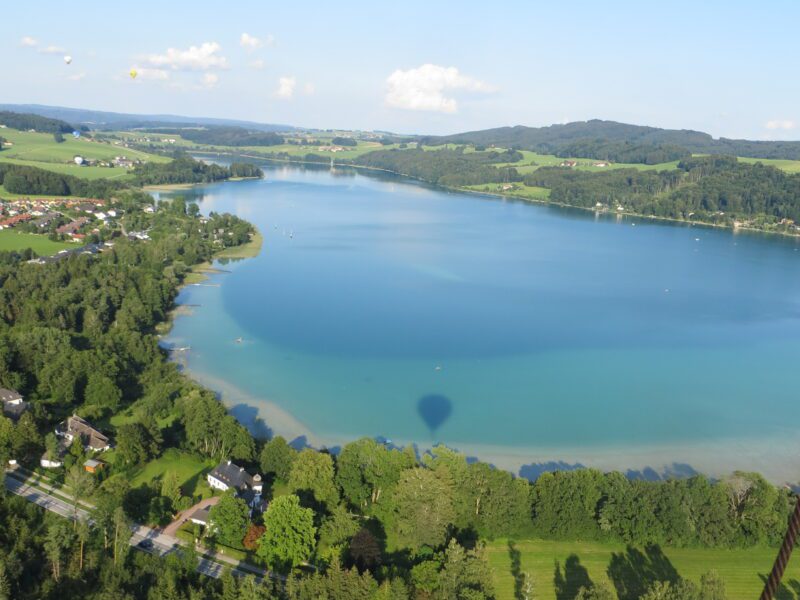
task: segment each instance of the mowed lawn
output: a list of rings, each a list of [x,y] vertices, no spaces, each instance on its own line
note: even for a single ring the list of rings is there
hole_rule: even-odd
[[[649,552],[642,549],[628,549],[623,545],[584,542],[557,542],[538,540],[511,542],[500,540],[490,543],[487,547],[489,561],[493,570],[498,600],[515,600],[515,580],[512,567],[518,555],[519,571],[529,573],[533,580],[537,599],[544,600],[573,599],[580,585],[590,582],[606,582],[614,589],[620,587],[635,592],[647,586],[652,573],[673,574],[698,582],[702,574],[713,569],[725,580],[728,600],[750,600],[758,598],[763,588],[763,579],[769,572],[778,550],[767,548],[726,550],[708,549],[656,549]],[[800,590],[800,558],[794,557],[784,577],[785,590],[777,597],[789,599],[798,598],[791,590]],[[556,594],[557,587],[561,590],[567,592]]]
[[[0,251],[18,251],[30,248],[37,254],[41,256],[51,255],[63,249],[76,247],[75,243],[56,242],[52,241],[45,235],[18,232],[13,229],[0,230]]]
[[[204,479],[206,472],[210,471],[216,464],[214,461],[204,460],[194,455],[174,449],[169,449],[159,458],[149,462],[144,467],[137,471],[131,481],[132,487],[137,487],[143,484],[149,484],[158,479],[162,479],[166,473],[177,473],[185,495],[190,496],[205,495],[208,488]]]

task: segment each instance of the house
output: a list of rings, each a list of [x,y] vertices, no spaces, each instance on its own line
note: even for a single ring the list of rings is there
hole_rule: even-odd
[[[602,162],[597,162],[592,165],[595,167],[603,168],[609,166],[609,163],[604,161],[600,161]]]
[[[70,443],[74,440],[76,436],[79,436],[86,450],[103,451],[110,449],[111,447],[109,438],[95,429],[86,421],[76,415],[74,415],[58,424],[55,430],[56,435],[64,438]]]
[[[79,229],[88,222],[88,218],[84,217],[79,217],[79,218],[57,228],[56,231],[59,234],[68,234],[70,235],[78,232]]]
[[[59,468],[63,466],[63,456],[67,453],[68,447],[65,438],[59,438],[55,456],[51,455],[47,452],[44,453],[40,459],[40,466],[44,468]]]
[[[262,478],[259,474],[251,475],[242,467],[236,465],[229,460],[221,463],[207,475],[207,481],[212,488],[225,492],[230,489],[234,489],[237,496],[243,499],[252,510],[261,505],[261,496],[263,488]]]
[[[103,469],[106,464],[102,461],[94,459],[89,459],[84,462],[84,467],[85,471],[93,474]]]
[[[24,401],[23,396],[14,390],[4,388],[0,388],[0,401],[2,404],[2,414],[7,417],[15,421],[19,419],[30,407],[29,403]]]
[[[204,506],[206,507],[199,508],[194,511],[188,516],[188,520],[198,525],[205,527],[208,525],[211,506]]]
[[[561,167],[566,167],[573,168],[577,166],[577,161],[571,160],[566,160],[561,163],[560,164]]]

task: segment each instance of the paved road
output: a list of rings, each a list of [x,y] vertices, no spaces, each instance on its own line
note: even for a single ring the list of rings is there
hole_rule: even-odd
[[[5,475],[5,485],[8,490],[45,509],[69,519],[75,518],[76,512],[72,504],[41,489],[30,485],[16,477],[24,477],[24,474],[10,472]],[[146,526],[135,524],[129,542],[135,549],[161,557],[179,550],[181,544],[180,539]],[[216,578],[220,578],[227,565],[235,575],[253,574],[260,578],[266,576],[264,571],[235,559],[216,553],[212,559],[199,557],[197,570],[201,573]],[[76,514],[79,519],[91,521],[89,511],[79,507]],[[38,485],[52,490],[51,486],[38,481]],[[196,547],[199,553],[205,553],[204,548]]]

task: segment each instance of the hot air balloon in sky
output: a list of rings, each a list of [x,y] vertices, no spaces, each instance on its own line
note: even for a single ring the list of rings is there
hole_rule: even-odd
[[[72,61],[72,57],[69,55],[65,55],[64,57],[64,61],[67,65],[71,64]]]
[[[137,76],[137,71],[135,68],[131,68],[129,74],[132,79],[135,79]]]

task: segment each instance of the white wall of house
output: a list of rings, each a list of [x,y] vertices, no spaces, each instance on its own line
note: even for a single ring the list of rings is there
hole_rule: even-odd
[[[210,474],[206,476],[209,484],[212,488],[221,490],[222,491],[226,491],[230,488],[227,484],[217,479]]]

